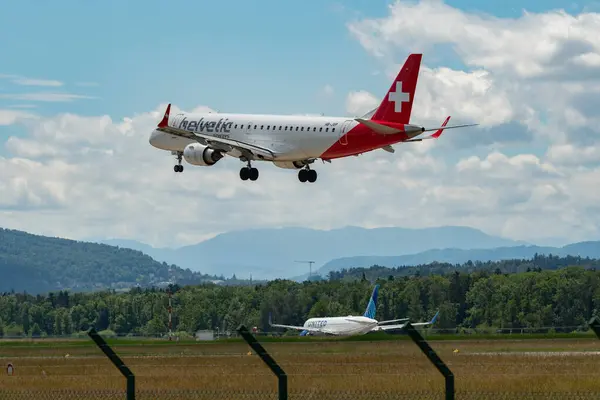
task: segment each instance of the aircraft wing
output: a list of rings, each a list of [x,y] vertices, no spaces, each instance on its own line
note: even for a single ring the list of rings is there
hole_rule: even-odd
[[[382,331],[393,330],[402,329],[406,326],[406,322],[402,324],[384,325],[379,325],[373,328],[375,329],[372,330],[377,331]]]
[[[362,324],[370,324],[371,322],[360,320],[354,319],[350,317],[349,317],[344,319],[347,320],[347,321]]]
[[[168,121],[171,105],[169,104],[162,121],[158,125],[156,130],[164,132],[189,139],[196,140],[201,144],[216,149],[222,150],[226,152],[234,150],[238,150],[245,157],[250,160],[258,159],[272,161],[276,159],[277,153],[275,150],[241,141],[226,138],[222,138],[169,126]]]
[[[271,314],[269,314],[269,324],[271,327],[275,327],[288,329],[292,329],[311,332],[325,333],[324,331],[319,328],[315,328],[299,326],[288,325],[278,324],[273,324],[271,318]]]
[[[406,321],[401,324],[387,325],[379,325],[373,328],[373,331],[383,331],[399,329],[404,329],[409,321],[408,322],[408,318],[403,320]],[[434,316],[430,321],[424,322],[411,323],[412,327],[416,327],[432,325],[436,322],[439,316],[439,309]],[[388,322],[401,321],[399,320],[391,320],[387,321],[382,321],[378,323],[380,324],[384,322]]]
[[[314,332],[325,333],[325,332],[318,328],[314,328],[299,326],[286,325],[278,324],[270,324],[271,327],[283,328],[288,329],[293,329],[303,331]]]

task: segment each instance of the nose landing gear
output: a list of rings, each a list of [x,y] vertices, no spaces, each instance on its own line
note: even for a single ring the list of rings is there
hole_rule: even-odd
[[[179,173],[183,172],[184,168],[182,164],[182,160],[183,152],[176,152],[178,164],[174,166],[174,172]]]

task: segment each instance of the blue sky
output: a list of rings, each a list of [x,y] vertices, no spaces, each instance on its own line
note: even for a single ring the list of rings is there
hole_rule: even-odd
[[[201,1],[133,1],[109,0],[98,3],[75,1],[36,2],[23,0],[6,4],[0,16],[0,36],[12,39],[3,41],[3,54],[0,73],[65,82],[64,86],[55,88],[15,85],[8,79],[0,80],[0,94],[17,94],[31,92],[62,92],[94,97],[67,102],[37,102],[0,98],[0,107],[24,104],[36,104],[38,113],[46,115],[65,111],[86,115],[108,114],[117,119],[152,109],[159,103],[172,101],[185,108],[203,104],[225,111],[244,112],[292,113],[297,112],[339,114],[344,113],[344,96],[349,90],[366,89],[374,93],[384,93],[390,83],[383,76],[371,74],[382,67],[348,34],[345,23],[358,16],[381,17],[386,16],[388,1],[352,0],[341,3],[329,0],[311,0],[299,2],[284,2],[280,0],[211,2]],[[446,3],[467,10],[475,10],[503,17],[519,17],[523,8],[534,12],[565,6],[564,2],[556,0],[499,1],[453,0]],[[336,95],[328,101],[318,97],[319,90],[327,83],[333,87]],[[571,12],[581,10],[583,2],[565,8]],[[93,82],[99,86],[78,86],[76,82]]]

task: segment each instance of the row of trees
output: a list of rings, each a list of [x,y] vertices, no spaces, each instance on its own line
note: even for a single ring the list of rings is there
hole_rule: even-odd
[[[554,270],[543,270],[539,267],[530,268],[530,272],[502,273],[500,266],[492,264],[471,272],[466,264],[442,275],[394,276],[394,270],[377,267],[351,272],[357,277],[323,281],[299,283],[285,280],[278,280],[251,286],[219,286],[210,284],[173,288],[173,330],[192,333],[201,329],[233,330],[241,323],[267,331],[270,311],[275,322],[299,325],[309,317],[363,314],[375,280],[381,285],[377,307],[376,319],[389,319],[409,317],[414,321],[430,319],[437,310],[441,311],[437,328],[532,328],[554,326],[562,327],[582,325],[600,310],[600,271],[582,266],[570,266]],[[64,291],[44,296],[34,296],[18,293],[0,295],[0,335],[69,335],[94,327],[98,330],[111,330],[119,334],[158,335],[167,332],[168,296],[166,290],[137,288],[125,293],[110,291],[91,293],[71,293]],[[376,270],[379,276],[373,277]]]

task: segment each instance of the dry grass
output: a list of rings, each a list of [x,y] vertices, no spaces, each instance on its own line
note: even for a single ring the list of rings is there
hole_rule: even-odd
[[[513,393],[517,399],[524,393],[541,392],[547,393],[600,392],[600,355],[560,354],[555,352],[600,352],[600,342],[596,339],[557,339],[553,340],[472,341],[442,341],[430,343],[454,373],[457,393],[490,392]],[[311,391],[363,391],[381,398],[376,392],[415,393],[425,391],[442,393],[444,385],[442,376],[411,341],[371,342],[265,343],[265,347],[288,374],[290,392]],[[221,392],[240,393],[245,390],[274,392],[276,385],[275,377],[256,355],[248,355],[249,346],[237,343],[184,345],[168,342],[163,346],[129,345],[114,348],[136,375],[136,387],[141,391],[188,390],[200,392]],[[33,345],[20,347],[0,347],[0,361],[3,369],[0,375],[0,399],[4,390],[38,390],[61,389],[84,390],[125,389],[125,380],[97,347],[63,346],[37,348]],[[4,368],[9,361],[15,366],[15,376],[7,376]],[[483,354],[486,352],[508,352],[505,354]],[[536,356],[522,352],[538,352]]]

